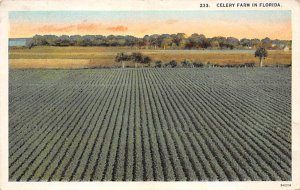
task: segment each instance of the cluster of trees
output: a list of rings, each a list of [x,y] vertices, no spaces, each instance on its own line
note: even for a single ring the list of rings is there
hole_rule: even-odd
[[[177,60],[172,60],[168,62],[164,63],[160,60],[152,61],[152,59],[148,56],[144,55],[140,53],[135,53],[130,54],[122,52],[116,55],[115,60],[116,63],[120,63],[122,64],[122,68],[129,67],[131,67],[124,64],[127,62],[132,62],[136,63],[134,67],[137,67],[137,63],[139,63],[146,67],[165,68],[176,68],[174,67],[189,68],[210,67],[254,67],[255,63],[253,62],[241,64],[216,64],[208,62],[209,63],[202,63],[201,61],[185,59],[180,62],[175,61]],[[260,48],[256,51],[255,56],[259,57],[261,61],[268,56],[267,52],[264,48]],[[261,62],[260,66],[263,66]]]
[[[225,65],[213,64],[209,62],[205,64],[199,61],[193,61],[186,59],[185,58],[182,62],[178,63],[174,59],[169,62],[163,64],[160,60],[155,61],[153,66],[157,68],[163,67],[167,67],[174,68],[179,66],[180,67],[186,68],[203,67],[205,66],[210,67],[254,67],[256,63],[252,62],[241,64],[227,64]],[[136,52],[129,54],[122,52],[117,54],[115,58],[115,62],[119,63],[121,62],[122,63],[122,67],[125,68],[125,62],[129,61],[133,62],[137,64],[138,63],[148,66],[148,67],[151,66],[152,59],[148,56],[141,54],[143,53]],[[260,62],[260,67],[263,67],[263,60],[268,56],[268,52],[264,47],[261,47],[257,48],[254,54],[254,56],[259,58]],[[137,67],[137,65],[134,66]],[[291,65],[286,65],[289,66]]]
[[[204,64],[200,61],[193,61],[186,59],[185,59],[179,63],[176,62],[178,61],[172,60],[160,66],[161,67],[169,67],[174,68],[180,66],[178,67],[189,68],[199,67],[203,67],[206,65]],[[210,65],[208,64],[207,64],[208,66]],[[156,64],[155,67],[157,67]]]
[[[190,37],[183,33],[178,33],[176,34],[160,34],[146,35],[142,38],[140,38],[128,35],[124,36],[118,35],[111,35],[107,36],[99,35],[86,35],[82,36],[78,35],[70,35],[72,36],[64,35],[60,36],[52,35],[35,35],[32,39],[28,41],[27,46],[31,47],[36,46],[127,46],[140,48],[157,49],[207,49],[205,48],[214,49],[248,49],[252,48],[255,49],[258,47],[263,47],[267,49],[282,49],[285,47],[291,47],[291,40],[277,40],[279,39],[272,40],[267,37],[263,39],[250,39],[244,38],[239,40],[239,39],[232,37],[223,37],[221,36],[208,38],[204,36],[206,35],[194,33]]]
[[[242,64],[219,64],[211,63],[209,62],[205,64],[200,61],[193,61],[186,59],[180,62],[176,62],[175,60],[171,60],[171,61],[164,64],[159,64],[161,65],[157,66],[156,61],[154,67],[166,67],[173,68],[177,67],[186,68],[194,68],[211,67],[236,67],[234,68],[243,67],[255,67],[255,63],[253,62],[246,63]]]
[[[128,60],[129,61],[133,62],[137,64],[138,63],[145,65],[148,65],[152,61],[150,57],[137,52],[137,53],[135,52],[131,54],[126,54],[128,53],[120,52],[122,53],[118,53],[115,58],[115,62],[120,63],[120,62],[122,63],[122,67],[125,68],[125,64]],[[137,65],[134,66],[137,67]]]

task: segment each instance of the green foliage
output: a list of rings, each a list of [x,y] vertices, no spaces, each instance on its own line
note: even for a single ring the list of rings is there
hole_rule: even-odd
[[[144,58],[144,57],[141,53],[137,52],[135,52],[131,54],[131,60],[134,62],[138,63],[142,63]]]
[[[262,47],[258,48],[255,52],[255,57],[259,57],[260,61],[260,67],[264,66],[263,65],[263,59],[264,59],[268,56],[268,52],[267,51],[264,47]]]
[[[197,68],[204,67],[204,64],[200,61],[191,61],[187,59],[186,59],[182,61],[181,64],[182,67],[187,68],[195,67]]]
[[[165,67],[169,67],[174,68],[177,66],[177,62],[175,60],[171,60],[171,61],[165,64]]]
[[[262,47],[258,48],[255,52],[255,57],[259,57],[261,59],[265,59],[268,55],[268,53],[266,49]]]
[[[291,68],[269,68],[263,69],[256,68],[212,69],[185,69],[181,68],[167,69],[129,69],[123,72],[117,69],[17,69],[9,71],[9,181],[251,181],[290,181],[292,177],[291,166],[291,82]]]
[[[162,66],[162,61],[158,60],[159,61],[155,61],[155,62],[154,65],[155,63],[154,67],[159,68],[163,67]]]
[[[274,48],[279,49],[283,49],[285,46],[290,47],[292,42],[289,40],[277,40],[279,39],[271,40],[270,38],[258,39],[250,39],[244,38],[240,40],[234,37],[224,37],[220,36],[209,38],[202,34],[195,33],[190,36],[186,36],[186,34],[182,33],[175,34],[162,34],[146,35],[142,38],[126,35],[127,36],[113,35],[106,36],[98,35],[86,35],[82,36],[78,35],[70,35],[72,36],[64,35],[60,36],[52,35],[37,35],[33,36],[31,40],[27,44],[28,47],[39,46],[108,46],[135,46],[141,48],[147,48],[158,49],[156,48],[167,49],[169,48],[176,49],[237,49],[235,48],[244,49],[255,48],[261,46],[267,49],[271,49]]]
[[[192,66],[192,62],[190,60],[186,59],[182,61],[181,64],[182,67],[187,68]]]
[[[146,64],[151,64],[149,63],[153,60],[148,56],[143,56],[143,58],[141,62],[139,63]]]
[[[142,55],[142,54],[138,52],[139,53],[135,53],[137,52],[130,54],[122,52],[121,53],[117,53],[116,58],[115,56],[115,61],[118,62],[127,61],[131,61],[136,63],[147,64],[151,64],[149,63],[153,60],[148,56]]]
[[[199,61],[195,61],[191,64],[195,67],[203,67],[205,65],[201,62]]]
[[[121,53],[117,53],[116,58],[115,56],[115,61],[118,62],[127,61],[131,60],[131,56],[126,53],[122,52]]]

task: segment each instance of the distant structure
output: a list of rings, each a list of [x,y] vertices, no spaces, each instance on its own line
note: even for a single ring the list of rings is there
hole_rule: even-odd
[[[289,51],[291,49],[287,46],[286,46],[282,49],[285,51]]]

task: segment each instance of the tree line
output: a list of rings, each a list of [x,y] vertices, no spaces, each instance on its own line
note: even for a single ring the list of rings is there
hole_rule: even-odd
[[[263,39],[250,39],[246,38],[238,39],[234,37],[226,37],[220,36],[209,38],[202,34],[195,33],[189,36],[183,33],[178,33],[176,34],[161,34],[145,35],[144,37],[140,38],[129,35],[121,36],[123,35],[110,35],[106,36],[100,35],[70,35],[72,36],[64,35],[59,36],[53,35],[35,35],[28,41],[26,45],[30,48],[37,46],[102,46],[106,47],[117,46],[126,46],[138,48],[155,49],[255,49],[259,47],[263,47],[267,49],[282,49],[286,47],[291,48],[292,40],[283,40],[275,39],[273,40],[267,37]]]

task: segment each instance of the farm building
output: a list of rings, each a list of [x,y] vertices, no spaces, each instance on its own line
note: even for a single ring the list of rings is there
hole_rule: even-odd
[[[286,51],[290,51],[290,48],[287,46],[285,46],[283,50]]]

